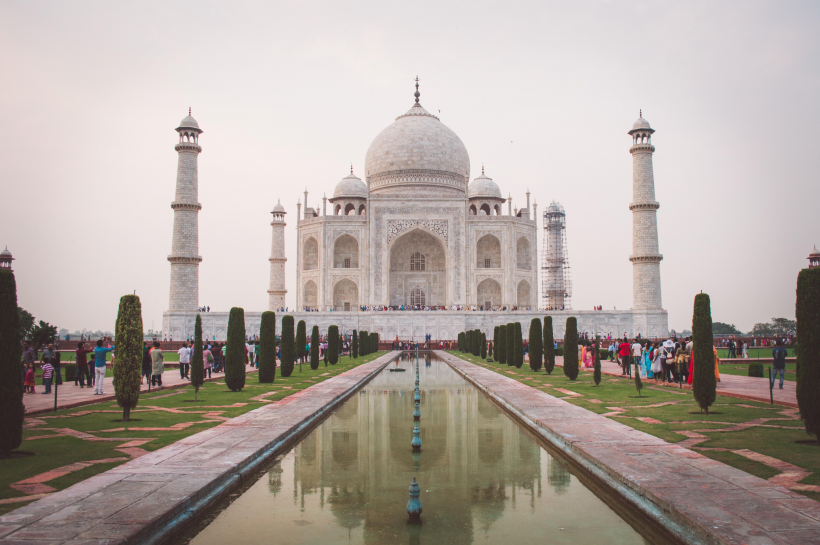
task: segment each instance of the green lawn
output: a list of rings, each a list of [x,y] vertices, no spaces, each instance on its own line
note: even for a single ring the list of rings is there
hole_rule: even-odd
[[[594,385],[592,372],[581,370],[576,381],[570,381],[563,373],[563,367],[556,367],[550,376],[543,369],[537,373],[532,371],[527,364],[518,369],[497,363],[490,363],[475,357],[452,350],[451,354],[514,379],[599,414],[612,412],[616,409],[625,411],[612,419],[673,443],[687,438],[675,432],[681,430],[695,430],[710,438],[693,449],[704,455],[765,479],[778,473],[768,466],[736,454],[732,450],[746,449],[778,459],[812,471],[800,484],[820,485],[820,446],[806,432],[796,410],[762,403],[742,400],[718,395],[709,415],[701,412],[690,391],[656,386],[652,380],[645,380],[639,397],[634,380],[604,375],[599,386]],[[761,418],[776,419],[765,424],[783,426],[779,428],[750,427],[739,431],[720,431],[728,426]],[[649,424],[635,418],[649,417],[659,420],[662,424]],[[574,398],[554,389],[559,387],[582,395]],[[820,500],[820,493],[800,492],[816,500]],[[698,450],[697,447],[724,448],[724,451]],[[659,407],[647,406],[665,402],[675,403]],[[721,372],[728,366],[721,365]]]
[[[735,375],[748,376],[748,364],[745,363],[741,364],[721,364],[718,371],[722,374],[730,374]],[[786,363],[786,369],[785,380],[790,381],[796,381],[796,363]],[[768,371],[772,368],[771,364],[763,364],[763,369],[764,377],[768,377]]]
[[[749,347],[748,350],[749,359],[763,358],[768,359],[772,359],[772,347],[756,348]],[[718,357],[723,359],[728,357],[728,349],[722,348],[718,348]],[[795,357],[794,348],[787,348],[787,357]]]
[[[105,402],[26,418],[23,443],[11,458],[0,460],[0,499],[24,496],[24,492],[9,488],[11,484],[76,462],[121,457],[127,459],[117,462],[96,464],[44,483],[60,490],[127,461],[128,456],[114,449],[131,439],[151,438],[138,448],[154,451],[181,439],[219,424],[221,420],[210,418],[204,413],[212,413],[220,417],[232,418],[264,405],[266,401],[250,399],[269,392],[274,392],[264,399],[276,401],[381,356],[386,352],[378,352],[354,360],[348,356],[341,357],[337,365],[325,367],[321,362],[318,370],[311,371],[309,364],[297,365],[289,378],[281,377],[278,370],[274,384],[259,384],[256,372],[247,375],[245,388],[239,392],[230,392],[221,380],[205,383],[199,392],[199,401],[195,403],[193,387],[154,390],[149,394],[141,395],[138,407],[131,412],[131,420],[128,424],[121,421],[122,411],[114,402]],[[43,428],[67,428],[101,437],[123,437],[123,441],[89,441],[59,434]],[[140,427],[167,428],[185,422],[195,422],[187,428],[149,431],[133,430]],[[26,503],[0,504],[0,515],[24,505]],[[151,407],[182,409],[185,413],[169,413]]]

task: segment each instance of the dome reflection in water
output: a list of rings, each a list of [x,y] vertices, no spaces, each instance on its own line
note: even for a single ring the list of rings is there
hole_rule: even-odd
[[[384,370],[290,451],[257,482],[215,516],[214,520],[191,539],[193,544],[233,545],[272,542],[281,544],[342,542],[373,544],[418,543],[468,544],[473,543],[546,543],[589,544],[645,543],[643,538],[487,398],[441,360],[420,355],[421,426],[422,452],[413,454],[407,434],[413,423],[415,373],[390,373]],[[421,486],[422,525],[407,525],[408,484],[415,477]],[[397,365],[414,370],[416,359],[412,354]]]

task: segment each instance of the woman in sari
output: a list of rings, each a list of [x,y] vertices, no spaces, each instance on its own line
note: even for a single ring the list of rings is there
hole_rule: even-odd
[[[586,344],[583,348],[582,360],[585,368],[592,368],[593,364],[592,360],[593,350],[592,346],[586,346]]]
[[[647,378],[653,378],[653,373],[651,369],[651,363],[652,345],[649,341],[642,349],[641,366],[642,376],[645,376]]]

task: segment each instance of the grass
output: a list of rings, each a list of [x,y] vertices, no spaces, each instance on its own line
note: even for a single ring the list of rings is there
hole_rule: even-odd
[[[309,364],[296,365],[293,374],[285,379],[278,372],[274,384],[260,384],[257,372],[247,375],[245,388],[239,392],[230,392],[221,380],[207,383],[199,390],[199,402],[191,402],[194,398],[193,387],[154,390],[149,394],[141,395],[138,407],[131,411],[132,421],[122,423],[122,409],[113,402],[104,402],[27,418],[26,424],[32,426],[24,431],[24,440],[17,452],[32,452],[33,456],[18,456],[0,460],[0,499],[25,496],[26,493],[10,488],[10,484],[77,462],[122,457],[127,460],[111,463],[95,464],[44,483],[60,490],[128,461],[128,455],[115,449],[132,439],[150,439],[138,447],[148,451],[153,451],[221,423],[221,418],[234,418],[268,403],[252,398],[271,392],[265,399],[276,401],[379,357],[386,352],[377,352],[354,360],[348,356],[340,357],[337,365],[325,367],[321,362],[318,370],[311,371]],[[45,428],[66,428],[104,438],[122,438],[122,441],[89,441],[56,433]],[[23,506],[25,502],[0,505],[0,515]],[[175,424],[194,422],[190,426],[180,429],[172,428]],[[175,413],[159,410],[163,408],[181,409],[184,413]],[[132,428],[171,428],[162,430],[144,431]],[[206,413],[221,417],[217,420]]]
[[[753,348],[751,346],[748,350],[749,359],[755,359],[759,358],[772,359],[772,347]],[[728,357],[728,349],[722,348],[718,348],[718,358],[724,359]],[[787,357],[795,357],[794,348],[787,348]]]
[[[748,364],[722,364],[718,367],[721,374],[727,374],[744,376],[748,376]],[[796,363],[786,363],[786,368],[785,381],[796,381]],[[762,364],[763,366],[764,380],[768,376],[767,372],[771,368],[771,364]],[[754,360],[750,360],[751,363]]]
[[[611,413],[616,409],[624,411],[609,418],[672,443],[687,439],[676,431],[695,430],[710,438],[693,449],[704,455],[765,479],[772,477],[779,472],[764,464],[750,460],[731,451],[747,449],[793,464],[813,473],[799,484],[820,485],[820,445],[807,443],[814,437],[807,434],[796,410],[718,395],[708,415],[701,413],[691,391],[655,386],[654,381],[643,379],[642,397],[638,397],[633,379],[603,375],[599,386],[595,386],[591,370],[580,370],[577,380],[571,381],[563,373],[563,367],[556,367],[550,376],[543,369],[537,373],[533,372],[526,363],[519,369],[496,363],[489,363],[472,355],[451,351],[453,355],[511,378],[598,414]],[[777,428],[751,427],[736,431],[719,431],[729,426],[761,418],[782,420],[769,420],[766,425],[783,426]],[[637,417],[649,417],[659,420],[661,424],[652,424],[637,420]],[[820,493],[799,492],[813,499],[820,500]],[[556,387],[581,394],[576,397],[559,392]],[[729,449],[725,450],[698,450],[698,447]],[[663,406],[649,406],[672,402]]]

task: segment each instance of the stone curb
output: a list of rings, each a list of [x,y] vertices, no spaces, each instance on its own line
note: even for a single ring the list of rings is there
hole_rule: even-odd
[[[91,543],[126,543],[155,544],[171,542],[174,535],[275,456],[294,443],[337,408],[401,353],[392,352],[275,402],[261,407],[91,478],[0,517],[0,544],[37,542],[82,544]]]

